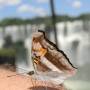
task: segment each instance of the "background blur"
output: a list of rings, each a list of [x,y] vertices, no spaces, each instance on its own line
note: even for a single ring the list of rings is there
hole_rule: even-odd
[[[35,28],[45,31],[47,36],[49,39],[50,40],[57,44],[58,48],[59,48],[65,52],[69,58],[72,63],[78,68],[78,71],[76,75],[65,82],[66,86],[71,90],[89,90],[90,88],[90,41],[90,0],[53,0],[54,2],[54,10],[53,7],[52,2],[49,1],[51,0],[0,0],[0,63],[9,63],[25,69],[28,71],[29,70],[33,68],[31,66],[29,69],[28,63],[30,62],[28,62],[30,58],[30,52],[29,53],[28,49],[30,50],[31,48],[31,36]],[[22,72],[22,70],[18,69],[17,70],[17,71]]]

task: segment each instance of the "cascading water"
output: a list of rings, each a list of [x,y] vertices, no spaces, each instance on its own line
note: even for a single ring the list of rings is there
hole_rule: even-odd
[[[89,50],[90,52],[89,46],[90,48],[89,43],[89,41],[88,32],[85,31],[83,27],[83,22],[81,21],[76,21],[74,22],[68,22],[66,23],[67,27],[67,36],[64,35],[64,33],[66,26],[65,28],[65,23],[58,23],[57,25],[58,39],[58,40],[60,44],[60,49],[64,50],[68,55],[74,64],[80,65],[80,63],[86,64],[85,63],[89,62],[89,55],[88,54]],[[85,52],[88,52],[86,54],[84,54]],[[83,54],[85,55],[84,56],[84,57],[83,59],[83,56]],[[87,57],[87,60],[84,59],[85,57],[86,59]]]

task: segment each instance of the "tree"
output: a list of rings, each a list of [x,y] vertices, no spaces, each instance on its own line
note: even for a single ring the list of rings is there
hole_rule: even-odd
[[[12,37],[8,35],[9,36],[7,36],[3,39],[5,40],[4,47],[5,48],[12,48],[13,46],[13,42],[11,38]]]

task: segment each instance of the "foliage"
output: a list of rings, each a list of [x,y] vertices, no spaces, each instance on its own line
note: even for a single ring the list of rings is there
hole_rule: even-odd
[[[13,46],[13,42],[11,36],[7,35],[9,36],[7,36],[4,38],[5,42],[4,44],[4,48],[11,48]]]
[[[25,48],[24,47],[24,42],[22,41],[18,41],[14,43],[13,46],[15,49]]]
[[[12,25],[16,25],[29,24],[39,24],[43,23],[47,25],[52,25],[51,20],[51,16],[46,16],[48,17],[38,17],[30,19],[26,19],[14,18],[9,18],[3,19],[0,23],[1,26]],[[58,15],[56,17],[56,22],[66,21],[70,20],[68,21],[81,20],[90,20],[90,14],[83,14],[81,15],[76,17],[72,17],[67,15],[60,15],[62,16]]]
[[[3,47],[4,49],[1,50],[2,52],[1,55],[3,55],[6,54],[8,56],[9,55],[10,56],[10,53],[11,53],[11,56],[13,54],[12,48],[13,50],[15,50],[16,54],[17,54],[21,52],[21,53],[24,52],[24,50],[25,48],[24,48],[24,42],[23,41],[17,41],[17,42],[14,42],[12,41],[11,36],[7,36],[5,37],[5,43]],[[9,53],[9,52],[11,52]],[[4,50],[4,51],[3,50]],[[6,51],[7,50],[7,51]]]
[[[7,19],[3,19],[0,24],[1,26],[12,25],[19,25],[24,23],[25,22],[21,19],[17,18],[5,18]]]
[[[84,14],[80,15],[77,19],[86,20],[90,20],[90,14]]]
[[[15,49],[8,49],[2,48],[4,49],[0,49],[0,56],[4,56],[5,58],[5,56],[9,57],[13,57],[16,56],[16,52]]]

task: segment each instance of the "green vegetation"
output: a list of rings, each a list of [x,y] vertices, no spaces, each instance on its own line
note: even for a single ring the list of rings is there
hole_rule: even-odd
[[[13,48],[17,49],[21,49],[24,48],[24,42],[22,41],[18,41],[14,43],[13,44]]]
[[[15,57],[16,55],[16,51],[13,49],[8,49],[2,48],[4,49],[0,49],[0,57]]]
[[[3,47],[6,48],[12,48],[13,46],[13,42],[11,36],[7,35],[9,36],[7,36],[4,38],[5,42]]]
[[[4,38],[5,42],[3,46],[3,49],[0,50],[0,56],[6,57],[5,56],[9,57],[13,56],[14,58],[20,51],[23,52],[24,46],[24,42],[22,41],[13,42],[11,36],[7,36]]]
[[[42,24],[43,23],[47,25],[47,26],[50,25],[48,26],[52,25],[51,20],[51,16],[46,16],[48,17],[39,17],[30,19],[26,19],[14,18],[8,18],[4,19],[0,22],[0,26],[13,25],[19,25],[32,24]],[[90,20],[90,14],[82,14],[82,15],[75,17],[73,17],[66,15],[59,16],[58,14],[56,17],[56,22],[67,21],[81,20]]]

